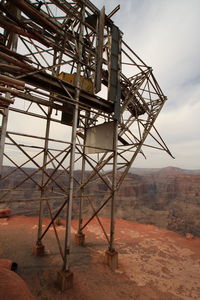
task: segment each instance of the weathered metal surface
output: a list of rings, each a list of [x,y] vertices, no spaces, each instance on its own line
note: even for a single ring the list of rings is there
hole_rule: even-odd
[[[7,61],[8,63],[12,63],[14,65],[21,67],[23,69],[30,71],[35,71],[35,68],[29,65],[22,62],[18,59],[17,59],[12,56],[2,52],[0,52],[0,59]]]
[[[20,188],[30,180],[41,193],[34,198],[40,198],[40,215],[37,242],[41,242],[55,220],[66,207],[66,229],[65,244],[62,251],[56,230],[55,234],[63,261],[63,270],[70,270],[70,227],[73,199],[80,199],[80,207],[78,234],[82,234],[84,229],[93,218],[97,218],[109,246],[109,250],[114,253],[115,214],[115,203],[118,190],[131,166],[139,154],[144,155],[145,140],[149,134],[158,146],[146,145],[155,149],[161,149],[172,155],[154,126],[155,121],[166,100],[150,68],[143,61],[123,40],[120,30],[110,19],[118,7],[107,16],[104,7],[101,11],[88,0],[74,1],[63,1],[53,0],[41,2],[18,0],[0,1],[0,25],[1,29],[0,40],[0,105],[1,121],[0,158],[0,174],[4,159],[24,175],[12,188],[1,194],[0,201],[9,201],[15,192],[20,194]],[[57,211],[53,212],[52,207],[47,200],[46,204],[51,221],[42,233],[42,223],[44,203],[48,198],[57,200],[57,192],[63,201],[57,205]],[[98,215],[109,201],[111,209],[111,219],[109,233],[99,221]],[[39,137],[26,131],[30,122],[37,127],[37,119],[46,122]],[[94,194],[99,207],[93,205],[94,192],[87,194],[91,183],[101,184],[105,190],[100,194]],[[87,221],[83,222],[84,199],[88,199],[92,214]],[[17,126],[7,131],[9,105],[15,101],[10,110]],[[59,123],[66,132],[66,138],[58,139],[59,131],[55,126]],[[73,82],[67,82],[57,75],[63,72],[73,78]],[[27,126],[18,126],[22,114],[26,118]],[[81,179],[76,177],[75,171],[77,167],[81,169]],[[25,167],[29,164],[35,167],[34,171],[28,172]],[[109,97],[99,97],[93,94],[101,91]],[[2,181],[13,175],[15,170],[2,177]],[[65,181],[60,180],[60,169],[65,175]],[[81,85],[81,80],[89,83],[86,88]],[[23,156],[23,161],[19,163],[18,158]],[[41,180],[36,180],[37,175]],[[56,135],[56,139],[50,135]]]
[[[80,89],[92,94],[93,94],[93,84],[92,80],[87,79],[82,76],[80,78]],[[65,81],[69,83],[75,87],[76,74],[70,74],[62,72],[58,75],[58,78]]]
[[[101,89],[102,73],[103,55],[104,39],[104,35],[105,17],[105,7],[103,7],[100,13],[98,24],[98,31],[96,49],[96,63],[95,82],[95,93],[98,93]]]
[[[109,75],[108,80],[108,88],[109,86],[108,93],[108,100],[114,103],[114,115],[116,120],[120,120],[120,107],[121,89],[120,82],[121,62],[121,36],[120,31],[118,27],[114,25],[112,25],[111,32],[111,38],[110,53],[109,72],[108,70]]]
[[[114,149],[113,139],[114,127],[114,122],[106,122],[106,123],[88,128],[86,135],[85,149],[85,153],[87,154],[102,153],[108,151],[113,151]]]
[[[0,83],[7,85],[10,85],[17,88],[17,89],[24,90],[25,85],[24,81],[18,80],[14,78],[9,76],[3,75],[0,74]]]
[[[2,102],[9,106],[9,105],[14,103],[14,100],[12,99],[0,96],[0,100],[1,104]]]
[[[51,18],[49,17],[48,19],[38,10],[32,5],[31,6],[31,2],[29,3],[23,0],[16,0],[13,2],[12,0],[8,0],[8,2],[11,2],[27,15],[29,18],[33,20],[37,23],[49,30],[55,33],[59,29],[51,22]]]

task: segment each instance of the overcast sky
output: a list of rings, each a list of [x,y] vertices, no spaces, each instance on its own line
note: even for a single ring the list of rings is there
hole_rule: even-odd
[[[140,57],[150,66],[152,66],[157,80],[168,99],[163,109],[156,122],[156,126],[175,157],[175,161],[162,152],[154,151],[146,152],[147,156],[147,160],[139,159],[135,162],[135,167],[158,167],[173,166],[190,169],[200,169],[200,126],[199,122],[200,110],[200,36],[199,32],[200,24],[200,0],[195,0],[93,0],[92,2],[100,9],[104,4],[108,15],[119,3],[121,8],[112,19],[115,23],[122,30],[124,34],[123,38]]]
[[[170,157],[164,152],[150,149],[143,149],[147,157],[146,161],[143,156],[138,157],[132,167],[141,167],[148,168],[173,166],[188,169],[200,169],[200,128],[199,124],[200,106],[200,36],[199,32],[200,24],[200,0],[91,0],[100,10],[105,4],[106,14],[109,14],[119,3],[122,8],[111,18],[124,34],[123,39],[145,62],[149,66],[153,67],[154,74],[164,93],[168,99],[156,122],[156,126],[175,158],[175,160]],[[35,120],[26,127],[26,133],[42,134],[42,127],[44,130],[44,120],[37,121],[37,127]],[[17,122],[10,112],[9,124],[8,128],[11,127],[11,131],[16,130],[16,124],[20,129],[24,129],[24,124],[28,124],[22,114]],[[61,139],[67,137],[66,130],[57,125],[55,134]],[[25,105],[22,100],[20,105]]]

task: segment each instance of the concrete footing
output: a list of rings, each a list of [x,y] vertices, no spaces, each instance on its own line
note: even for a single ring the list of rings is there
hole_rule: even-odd
[[[69,289],[73,287],[73,273],[70,271],[59,271],[57,274],[57,285],[59,289],[63,292],[68,289]]]
[[[105,259],[106,263],[112,270],[116,270],[118,267],[118,252],[114,250],[114,251],[107,250],[105,253]]]
[[[33,252],[32,250],[33,255],[38,256],[44,256],[45,254],[45,246],[42,244],[37,244],[33,246]]]
[[[80,246],[84,246],[85,244],[85,234],[81,233],[77,233],[76,235],[75,233],[75,243]]]

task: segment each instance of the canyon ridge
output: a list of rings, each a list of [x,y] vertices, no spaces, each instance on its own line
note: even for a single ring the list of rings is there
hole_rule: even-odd
[[[200,236],[200,170],[184,170],[179,168],[167,167],[168,168],[152,169],[132,168],[126,177],[121,187],[118,192],[116,203],[116,217],[130,221],[146,224],[150,224],[177,232],[183,235],[190,233],[195,236]],[[24,174],[18,169],[13,174],[1,181],[0,186],[2,193],[7,193],[6,202],[3,204],[4,198],[0,200],[0,208],[10,207],[12,211],[12,215],[36,216],[38,213],[39,201],[29,201],[29,199],[38,198],[40,192],[33,181],[27,181],[18,189],[14,189],[12,193],[7,192],[12,188],[17,186],[17,183],[25,178]],[[107,187],[97,179],[95,183],[90,184],[85,193],[96,194],[106,191]],[[84,200],[83,207],[83,217],[86,218],[92,214],[92,208],[88,202]],[[75,198],[73,201],[73,219],[78,219],[79,198]],[[55,212],[63,201],[54,199],[51,203],[52,211]],[[104,217],[109,217],[110,211],[110,206],[109,204],[101,211],[100,215]],[[101,202],[101,198],[93,196],[92,201],[94,208],[99,207]],[[11,167],[4,167],[3,177],[15,170]],[[59,180],[67,185],[68,180],[67,176],[62,175]],[[75,171],[75,177],[79,180],[81,176],[81,171]],[[49,217],[47,207],[44,207],[44,216]],[[39,173],[34,176],[35,181],[39,180]],[[34,169],[26,169],[26,173],[31,173]],[[60,217],[63,218],[66,212],[62,211]],[[23,202],[18,201],[23,198],[27,200]]]

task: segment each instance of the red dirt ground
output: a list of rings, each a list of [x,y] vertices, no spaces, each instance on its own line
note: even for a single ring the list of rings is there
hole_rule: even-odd
[[[163,230],[151,225],[146,225],[120,220],[116,221],[116,249],[119,253],[119,267],[114,273],[105,263],[104,254],[107,249],[106,240],[96,220],[92,221],[85,229],[86,243],[84,247],[75,245],[74,236],[77,226],[77,221],[72,221],[72,235],[71,270],[74,274],[74,287],[61,294],[55,285],[57,271],[61,271],[62,261],[52,227],[44,238],[44,243],[47,254],[43,257],[36,257],[32,255],[32,247],[35,243],[37,232],[37,217],[12,217],[8,219],[0,219],[0,258],[10,259],[18,263],[18,273],[26,282],[36,299],[47,300],[60,300],[64,299],[75,300],[108,300],[134,299],[145,300],[176,300],[180,299],[191,300],[200,300],[200,237],[189,240],[173,232]],[[61,242],[63,242],[65,230],[63,226],[56,226]],[[109,219],[100,218],[105,227],[109,229]],[[43,228],[47,226],[49,220],[45,218]]]

